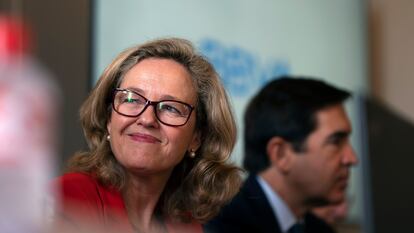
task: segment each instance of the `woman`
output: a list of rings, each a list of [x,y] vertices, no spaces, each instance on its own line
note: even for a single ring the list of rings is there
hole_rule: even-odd
[[[169,38],[151,41],[123,52],[107,67],[81,109],[81,119],[90,150],[76,154],[70,161],[70,172],[56,179],[61,191],[60,223],[72,230],[86,229],[90,227],[98,231],[135,232],[202,232],[201,224],[216,214],[221,206],[227,202],[238,191],[240,183],[239,171],[237,167],[226,164],[235,143],[236,129],[228,98],[216,72],[210,63],[195,51],[190,42],[182,39]]]

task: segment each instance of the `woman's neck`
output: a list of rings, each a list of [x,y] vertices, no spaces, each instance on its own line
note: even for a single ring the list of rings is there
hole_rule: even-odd
[[[158,201],[166,185],[169,176],[141,176],[130,174],[129,173],[125,187],[122,193],[129,220],[136,231],[141,232],[165,232],[162,222],[155,214]]]

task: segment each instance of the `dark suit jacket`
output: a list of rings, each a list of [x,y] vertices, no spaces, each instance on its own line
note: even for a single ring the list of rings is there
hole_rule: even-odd
[[[206,233],[240,233],[244,232],[249,233],[266,233],[270,232],[277,233],[281,233],[281,230],[275,216],[263,191],[257,181],[255,176],[251,174],[245,182],[241,190],[229,204],[224,207],[216,218],[215,218],[203,226]],[[305,215],[305,229],[306,233],[332,233],[335,231],[323,221],[311,213]]]

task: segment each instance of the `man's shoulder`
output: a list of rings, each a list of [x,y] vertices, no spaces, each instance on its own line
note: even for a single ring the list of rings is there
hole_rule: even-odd
[[[258,232],[257,224],[263,220],[257,219],[261,216],[257,214],[261,208],[258,204],[265,197],[260,188],[254,176],[249,176],[244,182],[242,187],[236,196],[232,199],[230,203],[223,207],[218,215],[204,226],[207,233],[234,232]]]
[[[257,204],[257,200],[265,198],[265,197],[261,189],[256,180],[255,176],[249,176],[245,181],[242,186],[240,190],[236,195],[231,201],[231,202],[224,207],[222,212],[234,212],[234,215],[242,215],[247,213],[251,215],[251,209]]]
[[[220,217],[230,219],[234,218],[236,220],[241,218],[242,216],[251,214],[251,211],[249,210],[251,206],[250,202],[251,202],[252,197],[253,199],[254,197],[246,187],[246,183],[245,182],[240,190],[227,205],[224,206],[217,217],[220,218]]]

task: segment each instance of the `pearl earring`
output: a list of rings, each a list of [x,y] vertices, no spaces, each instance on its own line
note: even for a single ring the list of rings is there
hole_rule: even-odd
[[[109,142],[111,137],[110,136],[110,135],[106,135],[108,136],[106,138]]]
[[[193,149],[190,151],[190,155],[189,153],[190,158],[194,158],[196,155],[195,151]]]

